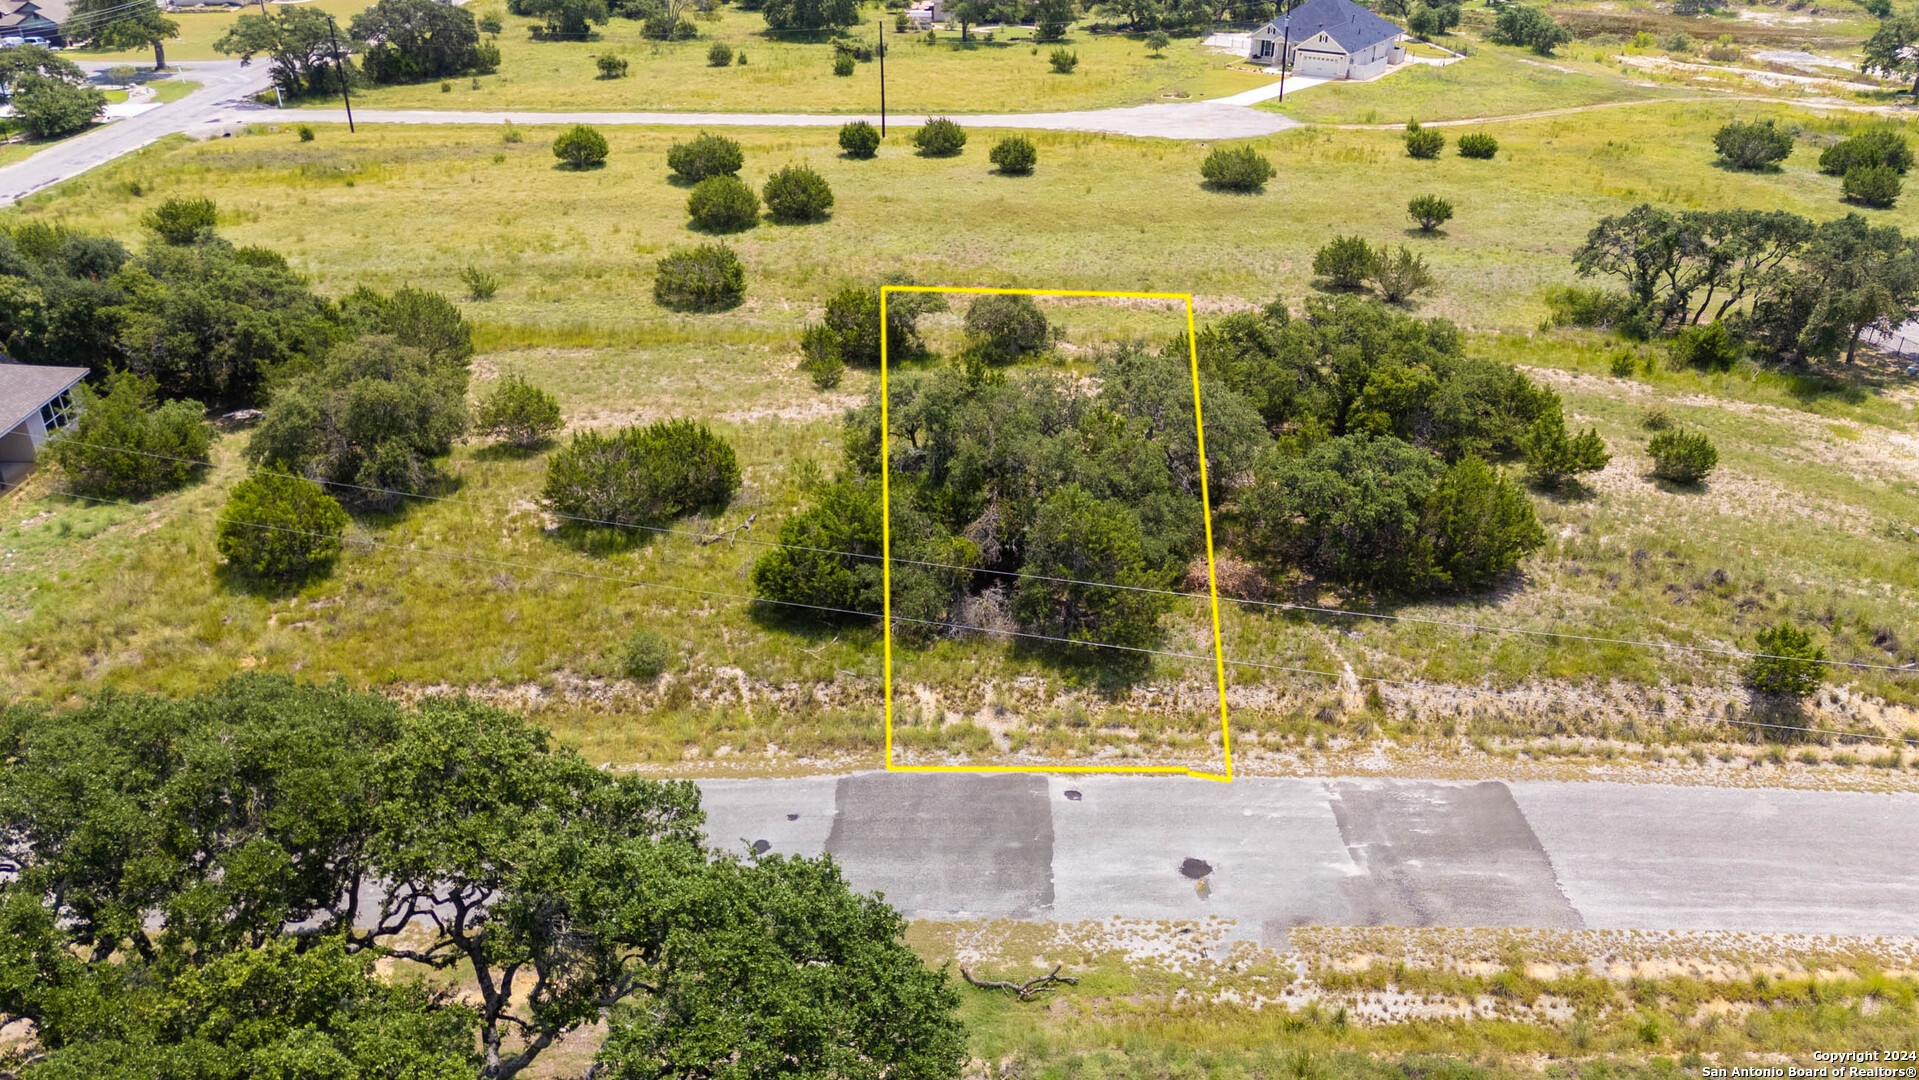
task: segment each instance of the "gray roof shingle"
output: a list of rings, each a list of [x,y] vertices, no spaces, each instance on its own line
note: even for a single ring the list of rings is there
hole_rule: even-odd
[[[0,357],[0,433],[5,433],[39,411],[41,407],[83,379],[89,373],[86,368],[22,364],[6,361]]]
[[[1291,41],[1302,41],[1324,32],[1349,53],[1358,52],[1381,42],[1393,40],[1402,33],[1401,28],[1349,0],[1307,0],[1282,20],[1274,20],[1268,24],[1276,34],[1288,25]]]

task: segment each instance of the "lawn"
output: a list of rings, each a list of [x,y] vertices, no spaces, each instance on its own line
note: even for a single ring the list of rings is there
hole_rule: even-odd
[[[171,78],[151,84],[155,92],[154,103],[164,104],[179,100],[201,88],[201,83]]]
[[[1314,124],[1398,124],[1410,119],[1433,121],[1508,116],[1606,103],[1693,96],[1693,92],[1681,87],[1648,85],[1643,75],[1628,76],[1591,58],[1589,49],[1584,60],[1565,55],[1542,59],[1524,50],[1476,42],[1469,58],[1441,67],[1420,64],[1368,83],[1330,82],[1287,97],[1285,103],[1263,103],[1259,106]]]
[[[234,57],[216,51],[213,46],[233,24],[239,15],[260,13],[256,3],[242,9],[211,12],[174,11],[168,14],[179,24],[179,36],[163,45],[168,62],[194,60],[228,60]],[[126,60],[151,65],[154,51],[150,48],[119,50],[81,48],[70,50],[66,55],[77,60],[99,61]],[[348,17],[368,7],[371,0],[298,0],[299,6],[311,6],[335,16],[340,22],[343,36]],[[269,5],[277,8],[278,2]]]
[[[367,108],[789,112],[878,112],[879,63],[860,63],[851,77],[832,74],[833,48],[822,35],[773,35],[760,14],[725,7],[716,22],[700,22],[699,40],[667,43],[644,39],[638,22],[615,17],[586,42],[535,41],[528,32],[539,21],[500,13],[506,28],[497,40],[503,57],[499,74],[451,81],[449,92],[436,83],[369,89],[355,98]],[[1067,76],[1052,72],[1048,58],[1053,45],[1034,45],[1030,29],[961,44],[955,32],[895,34],[887,16],[886,96],[888,109],[904,113],[1030,111],[1100,108],[1144,103],[1184,93],[1191,99],[1221,96],[1264,85],[1262,76],[1224,69],[1235,58],[1201,49],[1194,38],[1179,39],[1156,59],[1138,36],[1076,31],[1065,44],[1079,56],[1078,68]],[[599,79],[594,58],[609,54],[629,60],[628,78]],[[708,50],[718,40],[735,49],[736,63],[722,68],[708,66]],[[876,44],[875,20],[853,32]]]
[[[705,418],[740,448],[747,488],[720,520],[685,524],[698,533],[759,518],[737,546],[667,537],[618,551],[586,550],[543,528],[535,506],[543,462],[466,445],[449,464],[456,499],[362,521],[340,571],[292,598],[251,595],[215,573],[210,519],[239,470],[240,433],[222,439],[213,476],[136,514],[104,515],[53,494],[46,473],[0,517],[0,549],[36,551],[0,595],[20,620],[0,631],[0,682],[56,698],[96,685],[187,689],[241,667],[326,675],[410,693],[431,685],[471,687],[532,708],[600,760],[640,761],[759,748],[869,755],[877,739],[879,660],[871,627],[798,631],[733,599],[812,468],[838,462],[837,415],[870,385],[864,373],[822,395],[793,370],[796,333],[838,284],[903,270],[926,282],[1198,292],[1202,319],[1258,301],[1309,296],[1312,249],[1336,233],[1419,245],[1442,281],[1421,311],[1461,322],[1479,350],[1532,368],[1563,395],[1575,426],[1597,426],[1616,456],[1585,495],[1536,500],[1551,539],[1512,587],[1484,597],[1405,605],[1400,614],[1714,647],[1743,644],[1768,619],[1815,620],[1832,655],[1903,659],[1919,620],[1919,567],[1900,523],[1919,523],[1913,380],[1842,390],[1752,372],[1706,377],[1638,365],[1631,379],[1609,375],[1616,347],[1585,331],[1538,332],[1541,288],[1573,281],[1567,257],[1596,217],[1635,205],[1780,207],[1824,219],[1845,209],[1804,148],[1777,174],[1728,173],[1711,165],[1710,133],[1731,116],[1780,115],[1826,135],[1837,123],[1769,106],[1656,104],[1500,126],[1494,162],[1407,160],[1394,131],[1300,130],[1257,142],[1280,170],[1264,196],[1223,196],[1197,188],[1197,145],[1039,132],[1040,170],[1024,180],[992,175],[983,158],[996,133],[979,129],[957,160],[912,157],[899,131],[870,163],[839,158],[831,130],[741,130],[750,182],[793,160],[819,167],[837,193],[832,220],[812,226],[762,226],[730,238],[750,271],[747,303],[721,316],[671,315],[650,301],[650,264],[687,241],[683,190],[665,181],[664,150],[686,131],[609,127],[610,164],[587,174],[556,170],[542,127],[509,144],[495,128],[320,127],[314,143],[261,129],[219,142],[165,141],[11,211],[141,241],[138,218],[152,198],[205,195],[219,204],[224,236],[281,250],[326,293],[414,284],[457,294],[460,267],[480,266],[505,282],[497,300],[465,307],[478,326],[475,393],[509,369],[555,391],[572,424],[604,426],[679,415]],[[1313,735],[1317,716],[1390,716],[1404,738],[1469,723],[1485,734],[1602,730],[1650,692],[1689,716],[1737,699],[1722,659],[1404,624],[1316,621],[1228,608],[1228,656],[1371,678],[1555,690],[1570,714],[1481,708],[1388,684],[1373,703],[1322,678],[1234,669],[1235,732],[1277,741]],[[1074,681],[1041,659],[949,643],[902,654],[903,671],[928,691],[912,703],[919,747],[978,748],[988,732],[943,714],[973,715],[1019,676]],[[1032,720],[1041,746],[1092,748],[1150,736],[1149,753],[1201,755],[1204,709],[1164,717],[1165,727],[1086,724],[1102,701],[1079,690],[1051,699],[1011,701]],[[1645,478],[1643,412],[1657,403],[1719,443],[1723,472],[1700,491],[1670,491]],[[1169,313],[1143,305],[1049,303],[1073,346],[1169,334]],[[652,689],[611,677],[623,637],[639,624],[681,643],[685,677]],[[1441,237],[1411,237],[1401,209],[1410,190],[1443,193],[1461,208]],[[1163,660],[1149,681],[1204,694],[1211,666]],[[1910,702],[1910,680],[1865,673],[1848,680],[1864,695]],[[83,556],[33,530],[102,530]],[[1208,643],[1181,617],[1167,648],[1198,652]],[[1919,204],[1872,216],[1919,232]],[[958,318],[948,314],[930,328],[947,341]]]

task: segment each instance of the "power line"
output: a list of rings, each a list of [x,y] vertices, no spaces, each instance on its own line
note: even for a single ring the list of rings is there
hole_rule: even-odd
[[[634,586],[666,589],[707,597],[879,619],[881,613],[779,600],[616,575],[599,574],[390,543],[364,538],[353,541],[373,547],[466,562]],[[1005,630],[895,615],[894,622],[1084,647],[1198,662],[1213,662],[1212,656],[1047,635],[1025,631]],[[1675,713],[1665,715],[1717,724],[1898,743],[1906,742],[1903,737],[1729,719],[1705,714]],[[1435,689],[1500,698],[1520,698],[1520,692],[1352,675],[1354,681],[1419,690]],[[1232,667],[1316,676],[1338,681],[1348,676],[1338,672],[1220,656],[1219,662]],[[298,536],[333,539],[332,535],[215,515],[215,521]],[[54,489],[60,494],[112,505],[133,506],[132,501],[101,498],[63,489]],[[1590,706],[1638,720],[1639,716],[1622,707],[1600,703]]]
[[[1906,674],[1919,673],[1915,665],[1887,665],[1854,660],[1814,659],[1727,648],[1677,644],[1406,615],[1387,614],[1276,601],[1227,598],[1244,605],[1345,618],[1428,625],[1484,633],[1499,633],[1600,644],[1618,645],[1729,658],[1793,660],[1825,666]],[[894,564],[1102,588],[1187,599],[1210,600],[1212,594],[1096,581],[895,557]],[[307,479],[322,486],[516,513],[512,506],[328,480],[315,480],[295,474],[257,469],[258,473],[290,479]],[[661,526],[653,526],[546,511],[554,518],[581,524],[621,528],[711,542],[718,535]],[[880,562],[881,555],[735,536],[730,542]],[[214,467],[211,461],[171,456],[87,441],[79,445],[202,467]]]

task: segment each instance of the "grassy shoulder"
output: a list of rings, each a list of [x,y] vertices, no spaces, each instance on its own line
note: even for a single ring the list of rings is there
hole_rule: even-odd
[[[1080,981],[1023,1003],[1004,992],[960,986],[974,1052],[986,1076],[1095,1076],[1119,1078],[1180,1076],[1411,1077],[1440,1075],[1464,1080],[1510,1076],[1697,1077],[1703,1067],[1814,1062],[1814,1052],[1852,1046],[1905,1047],[1919,1036],[1910,954],[1897,947],[1854,938],[1812,942],[1760,935],[1295,928],[1281,951],[1225,940],[1223,924],[1199,920],[1179,923],[1119,922],[1048,927],[1003,923],[915,923],[908,938],[928,960],[968,965],[980,977],[1026,980],[1059,965]]]
[[[1424,122],[1510,116],[1611,103],[1694,96],[1683,87],[1653,85],[1645,75],[1626,75],[1589,55],[1542,58],[1517,48],[1475,42],[1470,56],[1444,66],[1413,65],[1371,82],[1333,82],[1288,95],[1284,103],[1265,102],[1258,106],[1312,124],[1399,124],[1411,118]]]
[[[359,95],[367,108],[878,113],[880,91],[878,62],[861,62],[850,77],[833,74],[834,47],[823,34],[770,33],[760,13],[720,8],[718,21],[701,21],[698,40],[663,43],[643,38],[639,22],[618,17],[597,28],[589,41],[537,41],[529,34],[537,19],[502,14],[499,73],[449,82],[369,88]],[[1077,54],[1080,64],[1068,75],[1053,72],[1049,57],[1054,45],[1033,43],[1030,28],[1001,31],[994,41],[960,41],[956,32],[894,34],[888,13],[886,72],[887,108],[904,113],[1020,112],[1114,107],[1182,96],[1194,100],[1252,89],[1268,81],[1252,73],[1225,70],[1233,57],[1208,50],[1186,37],[1155,56],[1139,35],[1073,32],[1063,46]],[[595,58],[605,54],[629,60],[627,78],[599,78]],[[732,48],[735,62],[722,68],[709,65],[708,52],[717,41]],[[870,21],[853,32],[876,44],[877,27]]]

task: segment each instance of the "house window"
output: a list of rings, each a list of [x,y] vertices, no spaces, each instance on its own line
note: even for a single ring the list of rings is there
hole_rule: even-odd
[[[71,391],[64,391],[60,395],[43,405],[40,412],[44,427],[49,433],[68,426],[74,418],[75,414]]]

